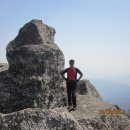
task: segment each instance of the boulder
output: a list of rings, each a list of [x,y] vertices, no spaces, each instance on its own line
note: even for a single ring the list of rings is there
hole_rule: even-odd
[[[121,114],[117,115],[99,115],[94,117],[88,118],[83,118],[78,120],[79,124],[82,126],[83,130],[86,130],[86,128],[90,130],[130,130],[130,119],[124,114],[119,115]]]
[[[64,57],[62,52],[59,48],[54,42],[54,40],[55,30],[51,27],[47,25],[43,24],[41,20],[32,20],[21,28],[17,37],[7,45],[6,50],[6,54],[9,65],[9,69],[10,73],[22,74],[23,75],[30,76],[34,75],[41,76],[44,74],[48,74],[54,72],[59,73],[64,66]]]
[[[59,110],[64,108],[58,108],[55,110],[50,109],[46,109],[40,110],[42,109],[34,108],[33,109],[27,108],[29,109],[20,110],[22,111],[15,112],[8,114],[0,114],[0,130],[83,130],[81,126],[78,123],[73,117],[71,114],[66,111],[62,112]]]
[[[0,74],[0,108],[0,112],[5,113],[11,112],[23,109],[32,107],[45,108],[54,108],[58,106],[60,106],[60,101],[62,101],[63,95],[63,88],[64,86],[63,79],[60,74],[61,72],[64,68],[64,56],[62,52],[58,46],[54,43],[54,39],[55,31],[52,27],[49,26],[44,24],[41,20],[32,20],[21,28],[17,37],[7,45],[6,52],[7,59],[9,64],[9,71],[3,77],[3,74]]]
[[[79,81],[79,83],[77,85],[77,92],[81,95],[88,95],[92,97],[94,97],[98,99],[102,100],[102,99],[100,95],[93,84],[88,80],[83,80]]]

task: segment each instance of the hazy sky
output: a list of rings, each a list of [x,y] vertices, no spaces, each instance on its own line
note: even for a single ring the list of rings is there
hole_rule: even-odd
[[[50,25],[56,29],[56,33],[55,40],[59,47],[63,50],[65,57],[66,62],[66,66],[68,66],[68,60],[71,58],[75,59],[77,68],[78,66],[84,74],[84,78],[89,78],[87,79],[96,78],[105,79],[109,80],[123,83],[130,84],[130,0],[20,0],[0,0],[0,62],[6,62],[6,53],[5,49],[8,42],[15,38],[18,33],[19,29],[26,23],[33,19],[40,19],[46,24]]]

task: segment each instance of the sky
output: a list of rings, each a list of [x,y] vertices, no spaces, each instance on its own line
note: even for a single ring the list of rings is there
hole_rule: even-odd
[[[79,68],[84,74],[84,78],[91,79],[101,79],[113,81],[123,83],[130,85],[130,0],[36,0],[4,0],[0,0],[0,63],[6,62],[6,47],[8,43],[16,37],[20,28],[26,23],[34,19],[40,19],[46,24],[51,26],[56,29],[55,42],[60,47],[64,54],[65,58],[65,67],[67,67],[69,59],[75,59],[75,66]]]

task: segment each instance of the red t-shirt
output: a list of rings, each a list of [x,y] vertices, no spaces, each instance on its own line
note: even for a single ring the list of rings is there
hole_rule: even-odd
[[[82,73],[78,68],[72,67],[73,68],[70,67],[68,68],[67,68],[60,74],[64,74],[67,73],[67,79],[70,80],[77,80],[77,73],[82,74]]]
[[[76,69],[75,68],[71,68],[71,66],[68,70],[68,79],[71,80],[75,80],[76,78]]]

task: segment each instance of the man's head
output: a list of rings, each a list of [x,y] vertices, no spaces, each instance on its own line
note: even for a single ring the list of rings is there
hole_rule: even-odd
[[[69,62],[70,66],[73,67],[75,62],[73,59],[70,59]]]

